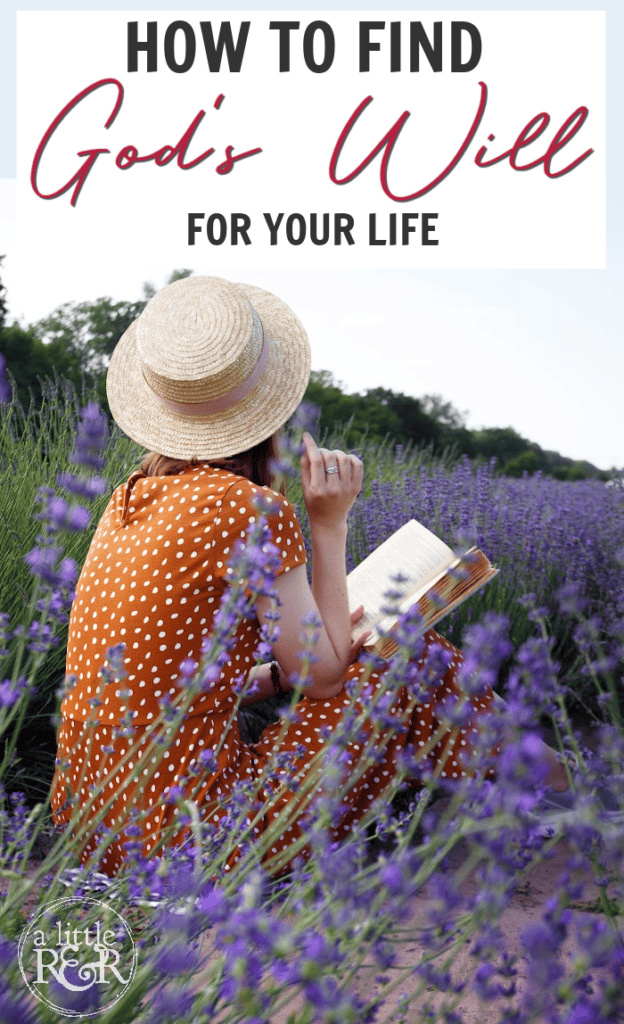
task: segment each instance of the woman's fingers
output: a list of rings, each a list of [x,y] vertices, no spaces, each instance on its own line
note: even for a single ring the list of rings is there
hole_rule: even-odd
[[[363,463],[356,455],[350,455],[351,482],[356,494],[359,494],[362,486],[363,478]]]
[[[319,449],[311,435],[307,432],[304,432],[303,437],[304,451],[302,457],[302,469],[306,462],[309,473],[310,484],[316,490],[324,483],[325,475],[325,462],[323,452],[327,450]]]
[[[351,643],[350,662],[354,662],[358,657],[362,649],[366,644],[372,634],[372,630],[368,629],[355,638]],[[364,606],[360,605],[352,612],[350,618],[352,627],[356,625],[358,621],[360,621],[364,614]]]
[[[360,605],[352,612],[350,617],[352,626],[355,626],[359,620],[363,617],[364,613],[364,606]]]
[[[302,466],[309,468],[310,482],[315,489],[321,487],[325,484],[334,491],[350,486],[357,489],[356,494],[361,487],[363,472],[363,465],[360,459],[352,454],[347,454],[340,450],[331,450],[318,446],[309,433],[305,432],[303,436],[304,449],[302,457]]]
[[[356,456],[347,454],[339,450],[331,450],[317,446],[313,438],[306,432],[303,436],[304,449],[301,461],[303,495],[308,513],[317,521],[331,522],[344,520],[361,487],[363,468],[361,462]]]
[[[352,641],[350,653],[350,663],[354,662],[358,657],[362,649],[372,635],[372,630],[367,630],[360,635],[353,641]]]

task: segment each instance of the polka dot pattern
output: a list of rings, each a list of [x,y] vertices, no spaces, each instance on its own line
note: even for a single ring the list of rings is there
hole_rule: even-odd
[[[195,701],[185,721],[159,745],[137,780],[128,785],[128,739],[114,737],[114,723],[129,712],[141,750],[151,742],[161,696],[175,694],[180,683],[179,664],[188,659],[200,661],[202,641],[209,633],[228,580],[229,554],[255,517],[254,496],[262,491],[275,505],[268,522],[282,558],[282,572],[306,562],[302,533],[292,507],[283,497],[228,472],[203,465],[189,468],[178,477],[145,477],[140,471],[115,491],[97,529],[77,587],[69,628],[67,670],[77,681],[62,705],[57,768],[52,788],[52,808],[58,825],[70,820],[69,793],[85,808],[83,860],[93,854],[94,842],[87,819],[106,808],[103,823],[111,838],[100,868],[113,875],[123,862],[129,820],[139,826],[144,853],[148,856],[178,813],[168,794],[174,787],[193,797],[205,819],[216,823],[224,816],[229,793],[238,780],[262,779],[274,751],[279,750],[304,778],[309,760],[321,749],[347,709],[359,711],[358,684],[366,670],[359,661],[348,668],[349,691],[325,701],[302,698],[285,732],[280,724],[267,727],[256,745],[243,744],[235,721],[225,733],[235,701],[234,681],[254,664],[260,626],[256,618],[241,623],[219,680]],[[439,728],[435,707],[458,691],[457,676],[462,654],[437,633],[429,631],[422,660],[434,642],[451,653],[449,667],[427,704],[417,705],[405,687],[400,689],[387,713],[394,721],[375,738],[375,761],[359,776],[359,760],[368,754],[366,734],[347,746],[342,757],[343,771],[357,778],[347,797],[348,808],[335,834],[343,837],[390,783],[398,760],[407,744],[423,748]],[[277,839],[270,853],[279,853],[299,837],[296,793],[288,789],[269,802],[273,783],[267,778],[257,797],[269,805],[255,829],[256,834],[272,825]],[[491,691],[474,702],[472,723],[457,734],[443,736],[430,755],[445,777],[465,775],[464,760],[480,715],[490,709]],[[100,672],[108,647],[124,642],[124,678],[102,688]],[[192,769],[202,752],[222,743],[217,766],[198,787]],[[373,689],[384,686],[383,671],[376,671],[361,685]],[[187,834],[181,826],[172,841],[181,842]],[[238,858],[235,850],[228,866]],[[86,727],[89,716],[96,724]]]
[[[101,684],[100,669],[110,646],[125,643],[124,664],[125,679],[101,692],[101,705],[95,712],[100,722],[113,724],[130,711],[134,726],[147,725],[159,715],[159,698],[177,693],[180,662],[190,659],[199,663],[202,643],[207,637],[227,584],[227,568],[235,543],[243,537],[256,514],[254,499],[261,494],[272,501],[276,511],[267,517],[274,541],[282,555],[282,572],[306,561],[305,547],[294,511],[284,497],[223,470],[204,466],[192,467],[179,477],[146,477],[139,471],[114,493],[95,534],[77,586],[68,635],[67,672],[78,681],[62,705],[63,717],[86,722]],[[221,686],[197,699],[191,715],[228,713],[234,700],[231,679],[252,667],[259,638],[257,619],[243,623],[224,669]]]
[[[404,686],[400,688],[387,712],[397,724],[380,731],[373,745],[374,762],[360,775],[360,760],[371,755],[367,742],[372,730],[370,724],[365,730],[366,735],[347,745],[341,757],[345,775],[359,776],[347,796],[348,809],[334,832],[334,839],[345,838],[353,826],[390,784],[400,758],[408,745],[416,755],[442,727],[435,711],[450,699],[461,694],[456,675],[464,659],[458,649],[433,629],[424,636],[425,644],[417,665],[425,664],[431,646],[436,644],[451,655],[445,674],[431,692],[431,699],[425,704],[417,704]],[[268,763],[273,750],[290,751],[293,757],[303,742],[310,760],[324,745],[346,711],[360,713],[378,688],[384,688],[383,670],[372,672],[361,685],[366,690],[361,702],[357,695],[358,685],[365,672],[365,666],[356,661],[347,671],[348,688],[356,696],[349,696],[346,690],[325,702],[304,697],[297,705],[298,721],[292,723],[278,742],[281,727],[280,723],[266,727],[259,742],[252,747],[258,759],[256,769],[262,771]],[[430,751],[427,765],[438,770],[442,778],[459,778],[468,774],[467,764],[472,748],[471,740],[477,734],[479,716],[490,712],[493,701],[492,690],[487,690],[472,702],[469,723],[455,734],[450,728]],[[285,849],[292,838],[285,835],[277,849]],[[300,774],[305,777],[305,765]]]

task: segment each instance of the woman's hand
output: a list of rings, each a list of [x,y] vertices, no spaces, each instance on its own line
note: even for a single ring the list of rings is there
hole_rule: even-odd
[[[363,632],[352,641],[351,646],[350,658],[349,660],[350,664],[354,663],[357,659],[362,649],[372,634],[372,630],[368,629]],[[364,606],[360,605],[351,613],[350,620],[352,629],[362,617],[364,614]]]
[[[301,478],[303,495],[311,526],[319,526],[333,528],[343,525],[352,506],[362,486],[363,464],[356,455],[348,455],[339,450],[331,451],[324,448],[319,449],[310,434],[306,432],[303,436],[304,449],[301,459]]]

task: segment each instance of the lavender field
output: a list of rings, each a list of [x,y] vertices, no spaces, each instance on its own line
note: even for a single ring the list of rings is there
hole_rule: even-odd
[[[624,585],[624,574],[616,556],[624,538],[624,504],[622,491],[595,480],[564,482],[538,474],[522,479],[498,477],[493,464],[472,465],[466,457],[450,469],[441,464],[426,465],[400,479],[401,459],[395,460],[396,480],[372,481],[370,497],[365,498],[357,513],[362,533],[360,550],[355,545],[351,556],[357,561],[410,516],[417,518],[449,543],[464,536],[480,546],[492,561],[514,574],[516,589],[519,585],[545,599],[562,582],[578,583],[587,597],[593,596],[611,618],[609,595],[616,600]]]
[[[575,595],[575,603],[591,624],[597,658],[599,651],[618,660],[624,609],[624,488],[617,479],[608,485],[596,480],[565,482],[538,474],[520,479],[498,476],[495,463],[473,464],[465,457],[452,464],[427,458],[421,453],[386,449],[361,452],[367,470],[364,494],[353,510],[348,549],[350,569],[411,517],[420,521],[451,547],[479,546],[501,573],[486,589],[444,621],[442,631],[460,647],[465,627],[490,610],[508,617],[511,641],[516,648],[535,634],[533,607],[548,621],[552,645],[562,665],[571,697],[592,699],[596,692],[572,635],[574,626],[569,616],[561,612],[561,591]],[[341,439],[329,439],[331,446]]]
[[[107,888],[97,874],[98,858],[79,871],[80,822],[57,835],[51,826],[45,795],[53,767],[52,718],[62,689],[64,637],[73,584],[107,494],[138,463],[138,450],[118,433],[111,436],[103,414],[62,387],[50,390],[42,412],[25,417],[10,403],[0,409],[2,650],[0,720],[3,748],[0,829],[1,947],[0,1022],[30,1024],[88,1015],[107,1022],[254,1024],[347,1024],[487,1021],[493,1024],[609,1024],[624,1020],[624,746],[622,670],[624,647],[624,490],[592,481],[566,483],[538,476],[519,480],[497,477],[494,466],[431,459],[423,452],[364,446],[365,487],[351,523],[349,556],[354,564],[407,519],[416,517],[448,543],[477,542],[501,571],[496,580],[441,628],[467,655],[462,681],[469,695],[494,682],[505,694],[508,708],[493,716],[465,779],[443,780],[415,748],[360,827],[338,846],[329,837],[346,792],[339,766],[345,746],[365,725],[353,716],[332,733],[315,771],[324,780],[322,799],[315,800],[289,874],[272,878],[270,849],[277,826],[253,844],[248,839],[259,812],[254,782],[239,785],[217,830],[204,824],[192,800],[193,787],[212,767],[224,738],[193,765],[188,789],[170,794],[190,838],[183,846],[147,860],[128,827],[126,868]],[[26,923],[51,903],[71,896],[83,930],[122,915],[135,941],[117,927],[111,947],[124,969],[102,982],[87,961],[47,973],[47,988],[34,971],[37,939],[25,933]],[[409,662],[420,644],[418,622],[409,621],[401,632],[401,650],[386,675],[387,693],[406,685],[419,701],[435,686],[441,668],[434,655],[417,673]],[[224,612],[224,626],[179,702],[164,708],[154,727],[155,742],[184,717],[227,637],[247,606],[234,593]],[[565,757],[572,796],[567,812],[555,815],[536,743],[546,727]],[[551,864],[552,885],[512,943],[501,922],[538,868]],[[260,517],[238,571],[257,578],[264,538]],[[377,695],[364,712],[373,736],[388,724],[386,697]],[[459,728],[467,709],[462,703],[437,709],[445,728]],[[148,756],[133,751],[131,729],[128,742],[134,777],[150,770]],[[501,744],[495,779],[490,778],[490,751]],[[223,869],[236,846],[244,854],[230,873]],[[407,775],[419,777],[420,788],[400,791]],[[276,763],[272,770],[278,787],[286,766]]]

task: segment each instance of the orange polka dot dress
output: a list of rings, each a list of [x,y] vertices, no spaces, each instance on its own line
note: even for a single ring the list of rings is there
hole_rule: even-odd
[[[255,745],[242,742],[236,718],[236,687],[255,663],[261,633],[257,617],[242,619],[217,677],[195,697],[183,722],[174,729],[153,728],[164,701],[175,700],[186,679],[179,666],[200,661],[202,644],[208,636],[225,590],[232,585],[227,566],[234,547],[257,516],[254,500],[261,493],[270,503],[268,523],[282,562],[278,574],[306,562],[306,552],[296,513],[285,498],[219,467],[191,466],[178,476],[147,477],[140,471],[116,489],[97,528],[76,589],[68,634],[67,675],[76,682],[63,701],[51,801],[56,824],[67,824],[76,804],[82,814],[83,860],[89,860],[98,844],[99,868],[113,875],[125,860],[125,843],[140,841],[145,856],[158,852],[163,841],[180,843],[189,835],[187,825],[175,822],[178,810],[173,794],[191,796],[202,818],[217,826],[227,818],[229,794],[246,779],[256,784],[256,803],[266,807],[251,830],[257,835],[269,828],[273,840],[268,856],[280,854],[300,836],[298,821],[302,808],[296,787],[277,787],[278,774],[265,771],[276,754],[281,755],[282,773],[296,763],[300,782],[343,716],[361,711],[358,690],[361,681],[363,703],[383,684],[383,674],[358,661],[348,668],[346,690],[326,701],[304,697],[295,705],[292,720],[267,727]],[[435,706],[446,696],[456,693],[460,652],[432,630],[428,632],[423,659],[434,641],[451,652],[448,669],[427,703],[417,705],[405,687],[395,690],[391,706],[385,709],[390,725],[374,734],[366,724],[343,751],[340,770],[355,777],[335,836],[344,836],[388,785],[407,743],[424,748],[439,728]],[[468,748],[480,714],[488,710],[493,696],[488,692],[476,701],[472,721],[464,728],[441,736],[429,756],[433,764],[443,761],[441,774],[456,777],[464,772],[461,752]],[[108,649],[122,644],[123,678],[103,674]],[[218,751],[208,773],[195,771],[212,751]],[[374,744],[373,762],[361,773],[358,763]],[[130,782],[130,774],[141,757],[141,772]],[[227,868],[237,861],[240,852],[233,848]]]

